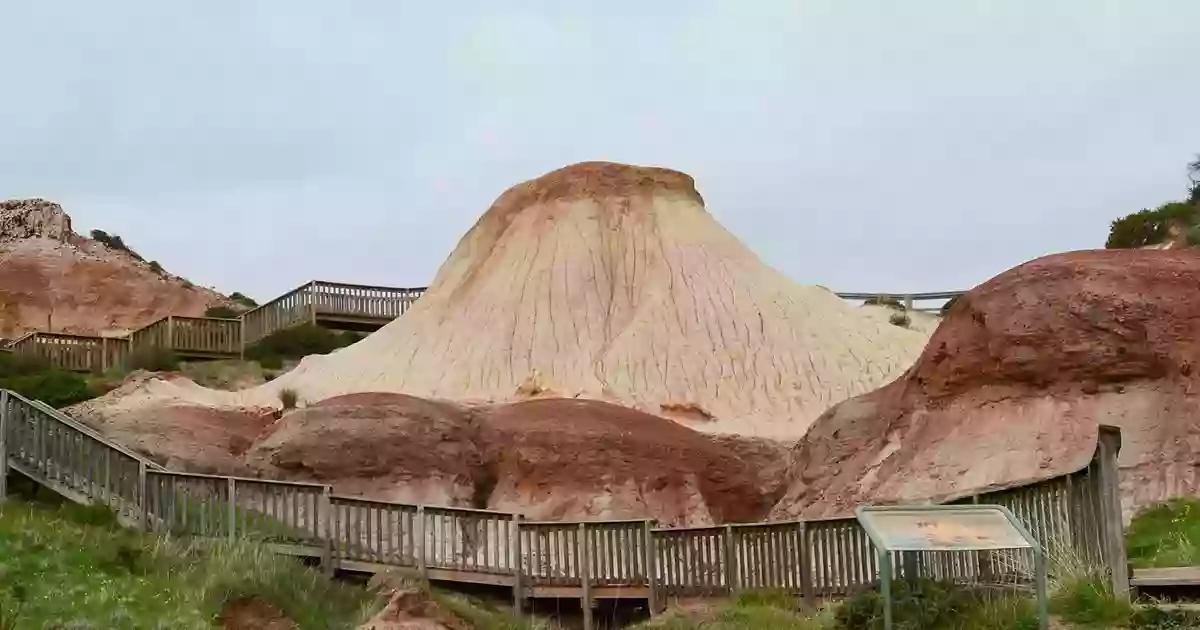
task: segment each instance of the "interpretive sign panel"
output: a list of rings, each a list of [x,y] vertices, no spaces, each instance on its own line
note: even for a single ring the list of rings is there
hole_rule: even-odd
[[[859,514],[859,519],[867,529],[874,531],[883,543],[883,547],[892,551],[958,551],[1032,548],[1033,544],[1022,533],[1007,515],[996,506],[939,506],[936,510],[918,507],[910,508],[863,508]]]

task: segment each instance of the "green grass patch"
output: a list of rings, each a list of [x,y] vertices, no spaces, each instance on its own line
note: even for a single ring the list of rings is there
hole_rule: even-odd
[[[965,588],[926,579],[913,581],[897,580],[892,582],[891,612],[894,630],[1037,630],[1038,618],[1033,598],[1023,594],[997,590]],[[843,630],[859,630],[883,627],[885,602],[878,590],[867,590],[848,598],[836,610],[834,627]]]
[[[747,630],[767,629],[790,630],[824,630],[834,628],[832,610],[825,610],[810,614],[801,611],[797,597],[787,592],[770,590],[753,590],[739,593],[736,597],[690,608],[671,609],[657,618],[633,627],[642,630]]]
[[[305,630],[321,630],[356,627],[376,605],[375,598],[360,588],[335,582],[290,558],[275,555],[260,546],[245,542],[201,546],[166,538],[144,536],[118,527],[104,510],[67,505],[52,507],[12,500],[0,506],[0,611],[0,615],[16,616],[13,630],[61,627],[209,629],[225,604],[242,599],[257,599],[274,606]]]
[[[1200,565],[1200,499],[1192,497],[1173,499],[1145,508],[1134,517],[1126,533],[1127,551],[1130,562],[1135,568],[1190,566]]]

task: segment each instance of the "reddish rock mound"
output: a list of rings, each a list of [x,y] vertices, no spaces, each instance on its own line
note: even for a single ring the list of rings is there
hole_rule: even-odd
[[[199,316],[211,305],[232,305],[225,297],[154,268],[130,252],[79,235],[72,231],[70,218],[58,204],[39,199],[0,201],[0,338],[12,339],[34,330],[48,330],[81,334],[122,333],[148,324],[166,315]]]
[[[756,520],[764,516],[777,496],[778,481],[758,478],[755,462],[782,461],[784,452],[768,443],[704,435],[663,418],[598,401],[550,399],[472,408],[399,394],[375,393],[339,396],[287,414],[277,421],[269,414],[181,405],[157,408],[156,413],[122,410],[110,416],[91,412],[87,422],[111,438],[147,453],[175,469],[330,483],[337,493],[388,501],[482,508],[518,512],[537,520],[654,518],[670,526]]]
[[[477,443],[478,435],[463,407],[399,394],[375,393],[340,396],[285,415],[248,454],[246,462],[264,477],[331,481],[337,492],[399,502],[471,506],[478,474],[482,465],[482,450]]]
[[[660,417],[597,401],[550,399],[496,406],[481,413],[489,464],[496,485],[490,493],[489,508],[521,512],[534,519],[551,520],[654,518],[666,525],[692,525],[752,521],[765,516],[771,501],[758,486],[754,470],[734,451],[709,437]]]
[[[787,493],[772,512],[776,518],[847,513],[858,503],[949,498],[1066,473],[1084,466],[1092,454],[1099,424],[1114,424],[1123,429],[1122,490],[1127,512],[1146,503],[1199,490],[1195,472],[1200,445],[1197,361],[1200,354],[1200,252],[1109,250],[1058,254],[1027,263],[990,280],[958,300],[916,364],[903,378],[870,394],[842,403],[821,416],[793,450]]]

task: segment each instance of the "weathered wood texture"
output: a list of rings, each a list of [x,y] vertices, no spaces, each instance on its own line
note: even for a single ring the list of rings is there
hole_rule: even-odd
[[[272,333],[302,323],[317,323],[325,317],[335,320],[347,318],[383,325],[406,312],[424,292],[424,288],[407,288],[379,287],[319,281],[312,281],[242,315],[244,334],[243,344],[250,345]]]
[[[8,391],[0,395],[0,451],[4,464],[75,501],[112,506],[124,520],[150,530],[208,539],[249,538],[269,544],[279,551],[319,557],[330,567],[369,568],[410,567],[432,578],[512,586],[517,600],[527,596],[613,597],[632,596],[661,601],[667,597],[726,595],[746,589],[779,589],[809,600],[844,596],[877,583],[878,569],[875,550],[856,519],[839,519],[663,529],[645,520],[577,523],[524,521],[516,514],[473,509],[408,505],[332,495],[326,485],[171,472],[110,442],[62,413]],[[1024,522],[1050,555],[1070,553],[1109,573],[1115,584],[1123,579],[1113,563],[1124,563],[1122,532],[1111,526],[1111,501],[1103,498],[1115,481],[1115,454],[1120,445],[1106,428],[1092,463],[1083,471],[1029,486],[964,498],[963,502],[1006,505]],[[897,575],[913,572],[943,579],[977,582],[998,576],[1010,581],[1030,572],[1020,559],[991,553],[913,554],[892,558]]]
[[[152,349],[170,350],[182,358],[235,358],[241,354],[241,320],[235,319],[180,317],[168,316],[130,334],[131,353],[135,356]]]
[[[57,368],[80,372],[102,372],[123,365],[129,356],[129,340],[125,338],[116,338],[59,333],[33,332],[13,341],[8,348],[16,354],[38,358]]]

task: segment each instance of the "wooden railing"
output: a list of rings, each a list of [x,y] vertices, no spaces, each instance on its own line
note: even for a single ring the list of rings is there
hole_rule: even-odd
[[[59,333],[34,332],[12,341],[8,348],[16,354],[40,358],[52,366],[60,369],[84,372],[103,372],[123,365],[129,357],[129,340],[125,338],[116,338]]]
[[[319,281],[312,281],[242,315],[244,333],[243,344],[249,345],[276,331],[305,322],[316,323],[321,316],[336,317],[349,317],[376,320],[391,320],[405,313],[424,292],[425,288],[408,288],[380,287]]]
[[[194,355],[235,356],[241,353],[241,320],[235,319],[183,317],[169,316],[156,321],[145,327],[135,331],[130,336],[130,345],[133,353],[138,353],[150,348],[161,348],[184,354]]]
[[[116,445],[64,414],[11,392],[0,390],[0,471],[12,468],[75,501],[111,506],[123,521],[148,530],[202,538],[249,538],[279,546],[288,553],[317,556],[330,571],[337,567],[376,571],[408,566],[436,579],[511,585],[517,602],[538,595],[593,597],[632,596],[649,598],[652,607],[672,596],[725,595],[744,589],[781,589],[809,599],[844,596],[877,583],[876,551],[854,518],[747,524],[692,528],[657,528],[648,520],[568,523],[523,521],[519,514],[472,509],[409,505],[333,495],[329,485],[208,475],[166,471],[144,457]],[[1094,460],[1080,472],[1023,487],[959,499],[963,502],[1005,504],[1024,521],[1051,557],[1070,551],[1099,569],[1110,570],[1118,587],[1125,564],[1114,471],[1120,436],[1105,428]],[[924,554],[913,563],[926,575],[976,581],[1001,571],[988,554],[968,555],[966,562]],[[0,497],[4,490],[4,475],[0,475]],[[911,566],[899,560],[893,566]]]

